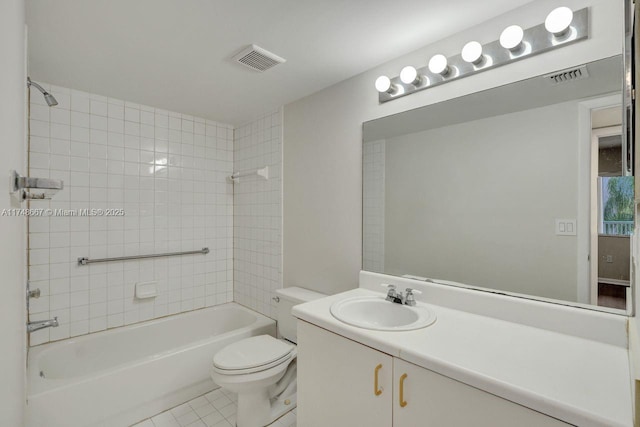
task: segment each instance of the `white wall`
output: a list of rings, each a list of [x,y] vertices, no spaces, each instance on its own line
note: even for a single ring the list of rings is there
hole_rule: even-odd
[[[234,185],[234,300],[274,319],[278,308],[272,299],[274,290],[282,288],[282,183],[281,179],[282,157],[282,111],[280,109],[262,115],[251,122],[237,128],[234,133],[234,170],[239,172],[250,171],[269,166],[269,180],[254,176],[239,179]]]
[[[357,286],[358,272],[361,268],[362,210],[362,122],[561,69],[621,53],[623,0],[539,0],[499,17],[335,85],[284,107],[284,205],[283,216],[284,286],[302,286],[328,293],[343,291]],[[504,27],[513,23],[528,27],[543,22],[548,12],[561,4],[576,9],[590,6],[591,35],[589,39],[580,43],[402,98],[379,106],[373,83],[379,74],[397,75],[402,66],[409,64],[423,66],[434,53],[456,54],[467,41],[474,39],[484,43],[496,40]]]
[[[467,284],[569,301],[577,301],[577,236],[555,236],[555,218],[577,218],[578,168],[578,102],[573,101],[395,137],[387,140],[385,163],[385,273],[397,275],[409,274],[455,281]]]
[[[42,297],[31,300],[30,320],[48,319],[57,316],[61,326],[31,333],[30,345],[63,339],[231,301],[233,297],[233,187],[227,180],[233,169],[233,130],[231,126],[191,116],[42,83],[58,99],[58,106],[48,107],[39,91],[31,90],[30,176],[64,179],[65,188],[49,201],[33,201],[31,207],[66,210],[93,209],[123,209],[124,216],[65,217],[61,216],[29,217],[29,269],[31,285],[41,289]],[[197,250],[208,246],[211,253],[78,266],[77,257],[98,258]],[[158,297],[143,300],[135,298],[135,282],[157,281]]]
[[[25,275],[26,255],[25,251],[26,221],[24,217],[1,216],[0,221],[0,271],[2,275],[0,292],[0,426],[22,426],[25,407],[26,332],[25,327]],[[26,174],[25,115],[25,98],[26,84],[25,61],[25,26],[24,4],[22,0],[3,0],[0,4],[0,57],[2,61],[0,68],[0,137],[2,143],[2,154],[0,158],[0,169],[3,185],[7,185],[9,170],[14,169]],[[0,193],[0,210],[25,207],[15,202],[9,195],[7,187],[3,187]]]

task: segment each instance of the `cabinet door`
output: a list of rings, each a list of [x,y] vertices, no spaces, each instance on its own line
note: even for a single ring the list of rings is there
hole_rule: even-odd
[[[535,411],[428,370],[401,360],[394,358],[394,402],[393,427],[514,427],[565,427],[570,425]]]
[[[298,400],[297,425],[307,427],[352,427],[356,426],[379,427],[388,427],[392,426],[393,357],[302,321],[298,321],[298,343],[297,394]]]

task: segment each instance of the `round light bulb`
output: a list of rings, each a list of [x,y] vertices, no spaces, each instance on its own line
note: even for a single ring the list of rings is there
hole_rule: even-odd
[[[415,83],[418,78],[417,74],[417,70],[414,67],[410,66],[406,66],[401,70],[400,75],[400,79],[403,83],[407,84],[411,84]]]
[[[448,70],[448,63],[447,59],[444,55],[440,54],[436,54],[429,60],[428,67],[431,72],[435,74],[439,74],[443,75],[447,74]]]
[[[463,48],[461,54],[463,60],[469,63],[478,64],[482,61],[483,57],[483,50],[482,46],[479,42],[475,41],[471,41],[466,44]]]
[[[524,37],[524,31],[519,25],[513,25],[508,27],[501,33],[500,38],[500,43],[503,48],[508,49],[513,51],[519,49]]]
[[[570,8],[566,7],[558,7],[549,13],[545,21],[545,26],[546,30],[556,36],[560,36],[564,35],[569,28],[573,20],[573,12]]]
[[[375,88],[376,88],[378,92],[388,92],[391,88],[391,81],[388,77],[383,75],[378,77],[375,82]]]

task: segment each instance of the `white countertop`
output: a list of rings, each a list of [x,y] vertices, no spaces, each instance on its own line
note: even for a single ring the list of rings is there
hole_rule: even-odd
[[[394,356],[574,425],[589,427],[632,427],[631,385],[628,350],[623,347],[444,307],[418,302],[435,312],[438,321],[426,328],[405,332],[373,331],[350,326],[335,319],[328,310],[335,301],[351,297],[377,295],[384,297],[383,293],[360,288],[293,307],[293,314],[298,318]]]

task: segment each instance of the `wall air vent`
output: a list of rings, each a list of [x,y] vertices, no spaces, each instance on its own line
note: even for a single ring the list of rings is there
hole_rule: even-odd
[[[232,58],[235,61],[243,65],[256,71],[262,72],[286,61],[286,60],[256,45],[251,45],[243,50]]]
[[[556,84],[566,83],[572,81],[588,78],[589,75],[586,64],[581,66],[572,68],[553,73],[545,76],[544,77],[546,80],[555,85]]]

